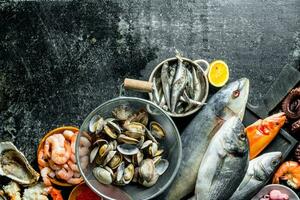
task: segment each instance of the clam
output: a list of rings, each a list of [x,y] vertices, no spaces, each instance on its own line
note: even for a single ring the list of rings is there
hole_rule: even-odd
[[[144,157],[144,154],[140,151],[138,151],[138,153],[132,156],[132,163],[137,166],[139,166],[142,161]]]
[[[153,161],[155,165],[162,159],[162,156],[157,156],[153,158]]]
[[[148,124],[149,116],[148,118],[148,113],[143,109],[141,110],[137,113],[135,117],[132,121],[139,122],[146,126]]]
[[[123,180],[125,184],[126,184],[130,183],[133,178],[134,174],[134,168],[133,164],[129,164],[125,169],[124,171]]]
[[[119,145],[118,144],[117,149],[121,154],[126,155],[133,155],[138,153],[139,152],[139,148],[138,150],[137,146],[130,144],[125,144],[127,143]]]
[[[131,163],[132,161],[131,160],[131,156],[125,155],[123,155],[124,162],[125,160],[127,163]]]
[[[127,105],[121,105],[115,108],[114,109],[112,112],[113,116],[117,119],[123,121],[127,119],[131,116],[133,112],[131,108]]]
[[[108,144],[108,141],[107,140],[98,138],[99,139],[95,139],[97,140],[93,143],[93,146],[102,146],[104,144]]]
[[[110,171],[110,173],[112,177],[113,180],[115,177],[115,175],[113,171],[110,167],[106,166],[103,168],[106,169],[109,173]]]
[[[132,122],[126,126],[126,129],[130,132],[134,132],[144,134],[145,132],[146,127],[141,123],[137,122]]]
[[[100,147],[98,152],[100,157],[102,157],[106,156],[109,152],[110,151],[112,150],[111,146],[108,145],[108,144],[104,144],[101,146]]]
[[[90,163],[92,163],[95,159],[98,156],[96,155],[100,155],[100,157],[103,157],[106,149],[107,147],[108,142],[106,140],[102,139],[97,139],[94,143],[93,145],[94,147],[90,154]],[[100,151],[100,146],[101,148],[101,154]]]
[[[150,131],[153,136],[158,139],[163,139],[161,138],[165,137],[165,132],[163,128],[162,128],[160,124],[154,121],[153,120],[150,124]]]
[[[139,174],[139,167],[135,167],[137,168],[134,168],[134,175],[132,181],[133,182],[138,182]]]
[[[139,175],[141,179],[146,181],[149,182],[152,178],[154,175],[155,171],[155,167],[154,163],[152,159],[146,159],[142,161],[140,166],[139,169]]]
[[[94,115],[96,116],[93,116],[89,124],[89,130],[91,133],[95,133],[97,134],[101,132],[106,122],[105,122],[103,118],[98,115]]]
[[[116,173],[116,181],[115,179],[116,184],[120,185],[124,185],[125,183],[123,181],[123,177],[125,168],[125,164],[126,163],[122,162],[121,163],[118,167]]]
[[[158,149],[154,155],[153,154],[154,157],[162,155],[164,151],[163,149]]]
[[[110,167],[113,169],[116,169],[121,163],[123,159],[122,153],[121,155],[119,152],[116,152],[109,162],[108,165]]]
[[[114,140],[110,142],[109,145],[111,149],[112,150],[116,150],[118,144],[116,140]]]
[[[113,132],[113,129],[106,125],[104,125],[104,129],[103,127],[105,133],[110,137],[114,139],[118,138],[117,137],[116,133]]]
[[[146,187],[150,187],[154,185],[157,181],[159,177],[160,176],[156,173],[154,173],[154,174],[150,181],[148,181],[141,179],[139,181],[142,185]]]
[[[111,173],[107,170],[101,167],[97,167],[93,169],[93,174],[97,180],[101,183],[106,184],[111,184],[113,180]]]
[[[156,143],[158,143],[154,136],[152,134],[148,129],[146,129],[145,134],[147,137],[147,138]]]
[[[141,147],[141,149],[144,149],[150,146],[150,144],[151,146],[153,142],[151,141],[153,140],[148,140],[146,141],[145,141]]]
[[[109,151],[107,155],[102,164],[104,166],[108,164],[112,159],[115,155],[116,153],[116,151]]]
[[[31,185],[35,184],[38,180],[40,175],[34,170],[25,157],[23,153],[18,150],[11,142],[1,142],[0,145],[0,174],[1,176],[5,176],[9,178],[22,185]]]
[[[107,121],[107,124],[111,129],[115,130],[119,135],[122,131],[122,128],[117,124],[112,121]]]
[[[129,137],[139,140],[140,138],[144,136],[144,133],[138,132],[125,131],[124,134]]]
[[[155,166],[155,170],[158,175],[162,175],[167,169],[169,165],[169,164],[168,160],[164,159],[159,159],[161,160],[157,162]]]
[[[124,134],[120,134],[117,139],[118,141],[118,142],[122,143],[131,144],[138,144],[139,141],[137,139],[129,137]]]
[[[148,154],[152,157],[155,157],[158,150],[158,146],[157,143],[153,143],[149,146],[148,150]]]
[[[90,154],[90,163],[94,163],[93,162],[97,156],[100,148],[101,147],[97,146],[95,147],[94,147]]]
[[[138,148],[142,148],[141,147],[145,141],[145,137],[143,135],[139,140],[138,144],[136,145]]]

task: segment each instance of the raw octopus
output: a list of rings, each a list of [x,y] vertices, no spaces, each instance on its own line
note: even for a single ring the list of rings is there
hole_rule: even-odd
[[[46,186],[52,186],[50,178],[57,178],[66,182],[73,185],[78,184],[83,181],[76,163],[75,154],[75,144],[78,132],[75,133],[69,130],[65,130],[62,134],[54,134],[48,137],[45,141],[44,147],[39,150],[38,155],[38,163],[41,168],[41,175]],[[89,147],[91,146],[91,142],[85,137],[80,137],[80,153],[81,165],[83,169],[87,166],[89,158],[88,157]]]
[[[300,87],[299,87],[292,90],[285,99],[282,104],[282,109],[286,114],[288,118],[292,120],[296,120],[296,121],[292,123],[291,130],[293,132],[299,132],[300,130]]]
[[[264,195],[261,199],[260,197],[260,200],[288,200],[289,198],[289,196],[287,194],[283,193],[278,190],[272,190],[268,195]]]

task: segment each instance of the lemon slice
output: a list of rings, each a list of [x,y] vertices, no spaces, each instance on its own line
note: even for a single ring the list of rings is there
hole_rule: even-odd
[[[208,74],[208,79],[211,85],[212,85],[216,87],[220,87],[224,86],[227,82],[229,78],[229,70],[227,65],[224,61],[220,60],[216,60],[210,64],[210,68]]]

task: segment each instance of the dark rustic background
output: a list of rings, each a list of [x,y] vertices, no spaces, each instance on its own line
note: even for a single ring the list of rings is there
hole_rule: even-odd
[[[62,125],[80,125],[89,112],[105,101],[118,96],[119,86],[125,77],[148,79],[153,68],[164,59],[174,56],[174,48],[178,49],[185,56],[192,59],[204,58],[208,60],[221,59],[227,62],[230,68],[230,80],[248,76],[251,82],[250,103],[256,104],[279,74],[284,65],[295,65],[300,56],[300,0],[254,0],[250,1],[234,0],[193,0],[185,1],[159,0],[147,1],[103,0],[101,1],[57,1],[0,3],[0,140],[11,140],[24,152],[30,161],[34,164],[38,142],[47,131]],[[141,96],[141,94],[130,93],[130,95]]]

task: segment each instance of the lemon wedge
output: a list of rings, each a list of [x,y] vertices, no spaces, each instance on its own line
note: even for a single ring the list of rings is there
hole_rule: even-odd
[[[224,61],[220,60],[216,60],[211,63],[210,66],[208,74],[208,79],[211,85],[215,86],[216,87],[220,87],[224,86],[227,82],[229,78],[229,70],[227,65]]]

